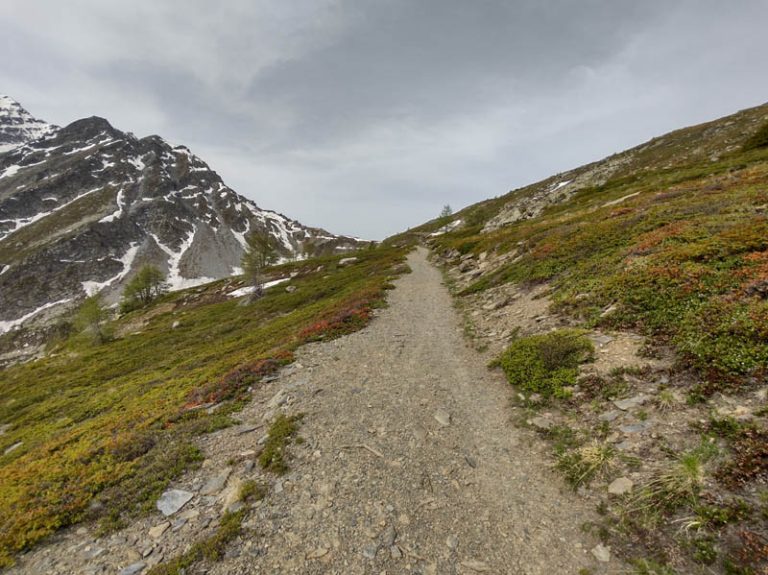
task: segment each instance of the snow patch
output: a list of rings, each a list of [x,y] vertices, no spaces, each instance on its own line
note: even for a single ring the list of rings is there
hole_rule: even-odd
[[[121,188],[118,192],[116,197],[116,201],[118,209],[110,215],[106,216],[99,220],[99,223],[108,223],[113,221],[121,217],[123,213],[125,207],[124,198],[124,190]]]
[[[163,243],[157,235],[150,233],[150,235],[154,240],[160,249],[168,255],[168,265],[169,271],[166,280],[169,289],[172,291],[180,290],[215,281],[215,278],[204,277],[188,278],[182,276],[180,270],[180,262],[186,252],[192,245],[197,231],[197,227],[193,225],[193,229],[185,239],[180,247],[179,251],[174,251]]]
[[[88,281],[81,282],[83,289],[88,296],[92,296],[113,284],[123,279],[130,271],[134,260],[139,249],[139,243],[132,243],[127,251],[119,260],[123,266],[123,270],[113,277],[104,282]]]
[[[100,190],[102,188],[98,187],[77,196],[68,202],[49,211],[36,214],[28,218],[21,218],[14,220],[0,220],[0,223],[14,223],[14,228],[4,234],[0,233],[0,242],[21,229],[38,221],[52,214],[65,208],[84,197],[92,193]]]
[[[255,291],[255,286],[245,286],[247,287],[240,288],[229,293],[227,297],[240,297],[251,294]],[[290,277],[286,277],[264,283],[262,287],[264,289],[268,289],[286,282],[290,280]]]
[[[0,175],[0,179],[7,177],[11,177],[17,173],[20,170],[21,166],[17,165],[11,165],[3,171]]]
[[[72,298],[67,298],[54,302],[50,302],[41,306],[29,313],[15,320],[0,321],[0,334],[6,333],[21,326],[25,322],[47,309],[69,302]]]

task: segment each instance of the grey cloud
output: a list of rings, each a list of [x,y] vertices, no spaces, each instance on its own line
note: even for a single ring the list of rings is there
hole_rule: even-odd
[[[446,202],[459,207],[631,146],[662,132],[764,102],[768,89],[762,45],[768,6],[764,0],[738,0],[727,4],[713,0],[479,0],[471,2],[454,0],[232,0],[216,8],[204,0],[120,2],[116,0],[8,0],[0,17],[0,90],[18,99],[36,115],[61,125],[90,114],[103,115],[119,128],[141,134],[158,133],[173,142],[187,144],[217,170],[233,188],[267,207],[336,232],[379,238],[433,217]]]

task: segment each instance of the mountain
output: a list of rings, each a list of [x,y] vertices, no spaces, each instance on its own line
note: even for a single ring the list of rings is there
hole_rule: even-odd
[[[5,107],[16,111],[3,132],[7,141],[39,136],[0,155],[0,334],[51,308],[70,306],[88,294],[102,292],[110,303],[118,298],[122,287],[140,265],[151,263],[166,271],[170,290],[181,289],[238,273],[246,235],[255,229],[271,234],[283,259],[351,250],[362,244],[358,239],[333,235],[321,229],[308,227],[276,212],[263,209],[231,190],[209,166],[184,146],[173,146],[158,136],[139,138],[116,129],[100,117],[85,118],[58,130],[19,112],[21,108],[13,102]]]
[[[26,143],[43,137],[55,131],[58,128],[32,116],[17,102],[6,96],[0,94],[0,154]]]

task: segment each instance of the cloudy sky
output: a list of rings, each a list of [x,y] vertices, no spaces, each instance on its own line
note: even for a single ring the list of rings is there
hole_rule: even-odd
[[[0,91],[17,99],[34,115],[61,125],[90,114],[106,117],[115,127],[140,135],[159,134],[174,144],[186,144],[219,172],[231,187],[266,207],[336,232],[377,239],[435,217],[446,203],[458,208],[640,143],[664,132],[768,101],[765,41],[768,0],[237,0],[215,3],[205,0],[4,0],[0,17]]]

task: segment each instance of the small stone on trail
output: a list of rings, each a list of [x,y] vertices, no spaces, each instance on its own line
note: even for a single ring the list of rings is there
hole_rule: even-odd
[[[157,525],[149,529],[148,532],[149,536],[153,538],[153,539],[157,539],[161,537],[170,526],[170,522],[165,522]]]
[[[477,466],[477,462],[475,458],[471,456],[467,455],[465,455],[465,460],[468,465],[472,468],[476,468]]]
[[[310,560],[314,559],[318,559],[323,557],[328,554],[329,550],[326,548],[319,548],[309,552],[306,556],[306,559]]]
[[[395,541],[397,537],[397,533],[394,527],[391,525],[385,529],[381,536],[381,543],[383,547],[389,547],[393,546]]]
[[[369,544],[364,547],[362,551],[362,555],[366,558],[371,560],[375,559],[379,548],[377,544]]]
[[[451,422],[451,415],[447,411],[443,410],[438,410],[434,415],[435,420],[442,426],[449,426]]]
[[[200,492],[203,495],[212,495],[221,491],[224,487],[231,473],[231,469],[226,469],[210,479],[209,479]]]
[[[178,511],[193,498],[194,494],[187,491],[176,489],[172,489],[164,492],[158,500],[156,504],[157,509],[163,513],[166,517],[172,515]]]
[[[621,477],[614,480],[608,487],[608,493],[612,495],[622,495],[631,492],[634,484],[629,478],[625,477]]]
[[[140,561],[132,564],[122,569],[118,573],[118,575],[136,575],[145,569],[146,565],[145,563]]]
[[[621,410],[626,411],[637,406],[641,405],[647,401],[648,397],[644,395],[638,395],[631,398],[621,400],[617,400],[613,402],[616,407]]]
[[[612,410],[601,414],[598,418],[600,421],[611,422],[615,420],[622,415],[622,412],[617,410]]]
[[[467,560],[460,563],[461,566],[477,572],[489,572],[490,570],[487,564],[481,561],[475,560]]]
[[[605,546],[601,544],[597,544],[591,551],[596,560],[602,562],[609,562],[611,557],[610,548]]]
[[[458,546],[459,542],[458,538],[456,535],[452,534],[446,538],[446,544],[448,548],[452,550],[456,550]]]
[[[639,423],[620,426],[619,430],[626,434],[641,433],[647,430],[652,427],[652,423],[648,421],[644,421]]]
[[[552,428],[554,424],[551,420],[544,417],[539,416],[532,419],[528,421],[528,424],[540,430],[546,431]]]

